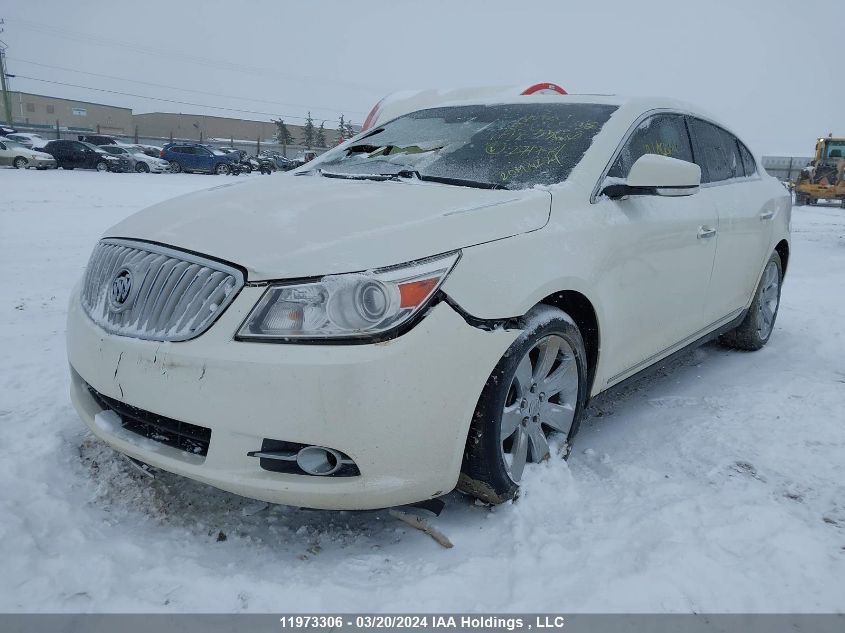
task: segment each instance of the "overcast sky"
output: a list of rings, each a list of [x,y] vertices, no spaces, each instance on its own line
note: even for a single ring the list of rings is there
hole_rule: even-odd
[[[842,0],[607,0],[583,2],[513,0],[319,1],[315,2],[183,0],[125,2],[82,0],[0,0],[0,18],[6,18],[5,33],[13,89],[131,107],[137,112],[161,111],[202,113],[264,120],[280,115],[297,124],[310,108],[314,118],[332,128],[341,112],[360,125],[372,105],[387,93],[401,89],[557,82],[571,92],[669,96],[693,102],[717,116],[758,151],[766,154],[811,155],[817,135],[845,134],[845,91],[842,32],[833,26],[842,19]],[[22,76],[137,95],[128,96],[27,79]],[[190,105],[148,100],[146,96],[198,104]],[[250,113],[214,109],[210,106],[254,111]]]

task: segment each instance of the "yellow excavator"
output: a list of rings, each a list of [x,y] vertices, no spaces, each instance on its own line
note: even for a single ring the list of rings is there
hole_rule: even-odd
[[[808,166],[802,169],[794,186],[796,205],[815,204],[820,200],[838,200],[845,209],[845,137],[834,137],[830,134],[827,138],[823,137],[817,140],[814,158]]]

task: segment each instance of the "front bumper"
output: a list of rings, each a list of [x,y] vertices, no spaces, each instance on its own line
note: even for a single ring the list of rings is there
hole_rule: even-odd
[[[469,325],[444,302],[436,305],[414,329],[391,341],[361,345],[301,345],[237,342],[232,336],[264,289],[247,286],[214,326],[195,340],[175,343],[154,342],[106,334],[83,313],[75,291],[69,310],[67,340],[72,379],[71,395],[78,412],[93,433],[119,451],[157,467],[236,493],[270,502],[325,509],[370,509],[411,503],[450,492],[457,482],[467,431],[480,392],[494,366],[519,333],[515,331],[483,331]],[[103,395],[169,418],[208,428],[212,431],[207,457],[195,455],[149,440],[95,416],[103,410],[86,388],[86,383]],[[322,477],[265,471],[248,452],[260,450],[264,438],[335,448],[351,456],[362,474],[352,477]]]

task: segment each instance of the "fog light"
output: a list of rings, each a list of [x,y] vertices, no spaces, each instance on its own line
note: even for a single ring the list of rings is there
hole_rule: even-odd
[[[342,464],[342,458],[339,453],[331,449],[315,446],[309,446],[299,451],[296,458],[297,466],[308,474],[318,476],[324,476],[331,475],[338,471]]]
[[[265,438],[263,438],[261,450],[247,452],[249,457],[259,458],[260,467],[265,470],[283,473],[313,476],[351,477],[360,476],[360,471],[354,461],[346,454],[336,449],[315,445],[309,445]]]

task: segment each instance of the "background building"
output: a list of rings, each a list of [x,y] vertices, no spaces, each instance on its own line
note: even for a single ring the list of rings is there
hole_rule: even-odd
[[[263,143],[274,138],[277,127],[272,121],[261,121],[202,115],[154,112],[155,113],[134,114],[132,118],[138,129],[139,135],[147,137],[174,138],[197,141],[201,140],[218,139],[223,141],[236,140],[254,142],[260,139]],[[294,139],[294,144],[301,144],[303,139],[303,126],[285,123]],[[325,129],[325,135],[328,147],[335,145],[338,136],[337,131],[333,129]],[[323,121],[314,121],[316,127]],[[327,122],[327,126],[335,123]]]
[[[54,128],[58,125],[62,129],[89,131],[98,131],[102,133],[120,135],[133,133],[132,109],[90,102],[66,99],[16,91],[10,91],[13,125],[41,128],[47,127]]]
[[[276,125],[272,122],[203,115],[158,112],[133,115],[132,109],[91,102],[74,100],[16,91],[11,91],[13,126],[25,131],[38,131],[46,138],[75,138],[78,132],[97,132],[154,144],[161,144],[171,139],[216,142],[239,146],[271,144],[277,131]],[[304,126],[285,123],[293,139],[288,145],[292,150],[304,146]],[[326,120],[324,133],[327,148],[337,144],[338,132],[333,128],[338,122]],[[316,141],[316,129],[324,120],[314,119]]]

